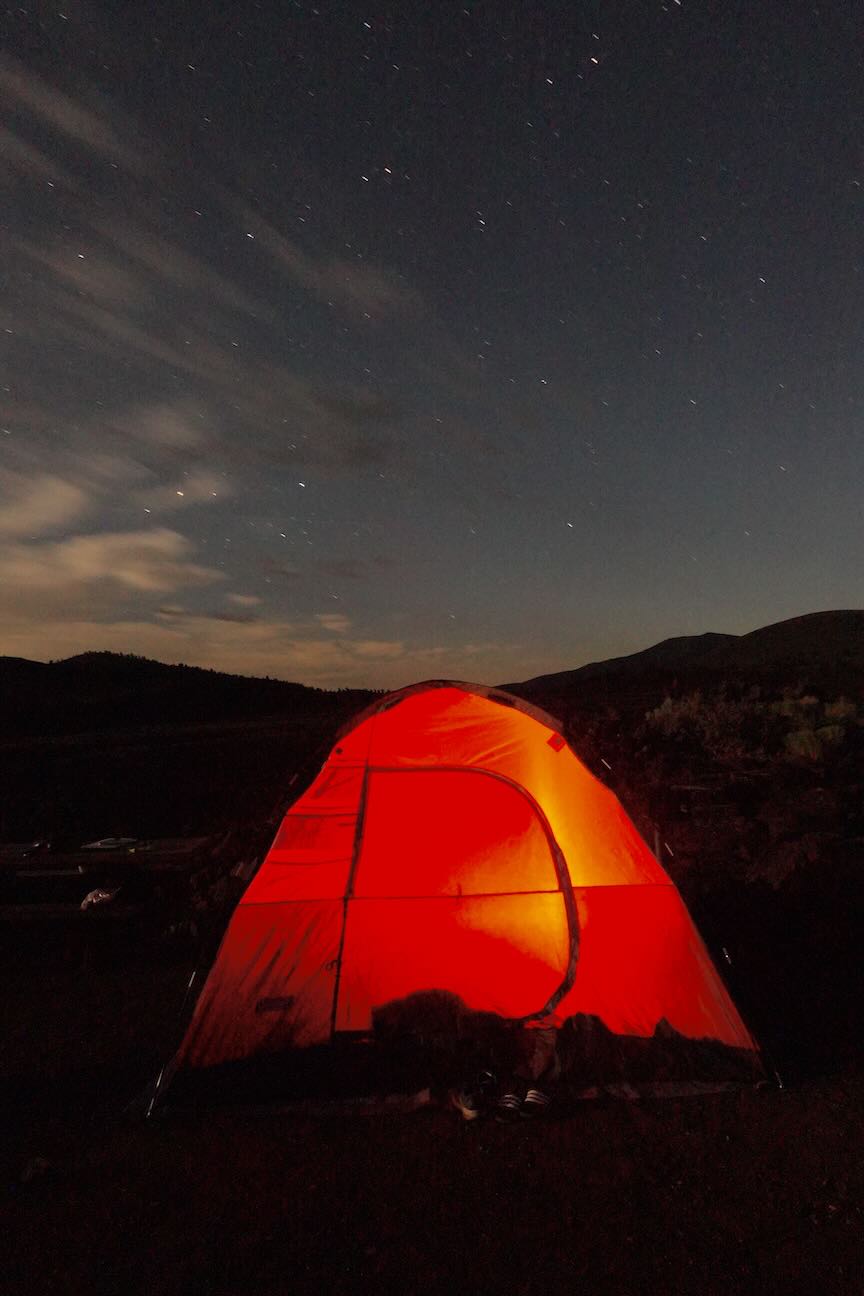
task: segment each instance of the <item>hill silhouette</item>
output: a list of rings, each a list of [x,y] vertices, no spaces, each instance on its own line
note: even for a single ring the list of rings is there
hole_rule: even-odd
[[[282,680],[241,677],[184,665],[170,665],[131,655],[98,651],[47,664],[14,657],[0,658],[0,774],[5,792],[0,808],[0,838],[199,834],[270,820],[275,807],[298,793],[303,778],[313,775],[339,728],[371,701],[371,690],[322,690]],[[823,750],[839,766],[830,777],[852,788],[864,731],[853,714],[837,719],[838,699],[860,699],[864,680],[864,610],[844,610],[800,616],[741,636],[715,633],[671,638],[637,653],[505,686],[559,717],[580,757],[605,781],[611,781],[647,834],[653,832],[647,806],[669,782],[697,782],[707,773],[723,783],[725,764],[715,765],[711,750],[748,751],[774,779],[787,780],[799,755],[813,764],[812,778],[827,777],[818,759]],[[787,694],[818,696],[824,705],[804,718],[773,713]],[[747,701],[748,691],[757,690],[762,700]],[[719,690],[726,700],[716,704],[709,699]]]
[[[170,665],[131,655],[98,652],[47,663],[0,657],[0,780],[5,792],[0,804],[0,840],[49,839],[69,845],[92,837],[196,835],[223,832],[241,825],[267,824],[275,806],[289,796],[293,780],[312,775],[339,727],[374,696],[366,690],[327,691],[281,680],[240,677],[183,665]]]
[[[740,636],[718,633],[670,638],[637,653],[591,663],[576,669],[539,676],[503,687],[532,700],[590,691],[589,685],[622,686],[674,679],[692,684],[747,672],[753,680],[769,677],[813,676],[833,688],[854,687],[864,669],[864,610],[842,610],[811,613],[775,623]]]
[[[359,711],[375,693],[367,689],[328,690],[276,679],[239,676],[187,665],[171,665],[130,654],[90,652],[46,664],[16,657],[0,657],[0,722],[7,737],[28,735],[40,737],[143,726],[242,721],[289,715],[294,719],[329,711],[337,698],[340,712],[349,714],[354,703]],[[855,687],[864,669],[864,610],[839,610],[808,614],[775,623],[741,636],[719,633],[671,637],[641,651],[502,686],[537,702],[571,694],[590,695],[594,685],[601,685],[604,699],[612,692],[667,680],[690,684],[747,674],[753,678],[809,676],[832,688]]]
[[[721,634],[709,632],[698,636],[682,636],[666,639],[646,649],[627,655],[590,663],[575,669],[535,677],[517,684],[508,684],[503,687],[516,690],[532,688],[565,687],[572,683],[582,683],[602,678],[617,678],[632,677],[642,674],[696,666],[705,661],[716,650],[737,639],[734,635]]]
[[[756,669],[769,669],[789,664],[808,669],[822,669],[847,664],[859,670],[864,666],[864,610],[839,610],[808,614],[775,623],[715,647],[703,656],[703,665],[727,670],[747,668]]]
[[[252,720],[279,715],[316,715],[331,708],[334,698],[339,698],[341,707],[355,700],[359,709],[373,694],[364,690],[328,691],[287,681],[238,676],[186,665],[170,665],[135,655],[91,651],[61,661],[42,663],[11,657],[0,657],[0,716],[5,736],[48,736],[139,727]]]

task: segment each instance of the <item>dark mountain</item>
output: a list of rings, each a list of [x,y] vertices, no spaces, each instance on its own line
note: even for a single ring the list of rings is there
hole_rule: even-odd
[[[534,689],[560,688],[604,678],[636,676],[647,672],[670,671],[698,664],[715,651],[737,640],[737,636],[709,632],[699,636],[684,636],[671,638],[633,654],[590,663],[576,669],[535,677],[517,684],[503,686],[516,691]]]
[[[103,652],[45,664],[0,657],[0,841],[45,838],[70,843],[102,836],[174,836],[219,834],[239,824],[266,825],[275,808],[291,797],[295,782],[315,775],[339,728],[374,696],[363,690],[326,691],[280,680],[239,677],[183,665],[168,665],[140,657]]]
[[[0,657],[0,688],[7,690],[20,686],[36,683],[45,677],[50,668],[48,664],[17,657]]]
[[[864,610],[839,610],[808,614],[773,624],[740,637],[728,636],[730,642],[719,646],[706,655],[703,664],[724,669],[754,669],[771,668],[789,664],[803,669],[829,667],[842,663],[864,668]]]
[[[736,677],[742,672],[753,677],[771,675],[829,678],[832,686],[847,687],[864,671],[864,610],[841,610],[815,613],[792,618],[740,636],[712,633],[667,639],[641,652],[503,686],[516,693],[532,699],[557,697],[574,691],[589,692],[592,685],[627,686],[675,678],[689,684],[725,676]]]
[[[358,710],[373,695],[363,690],[342,690],[337,693],[279,680],[242,677],[184,665],[170,665],[131,655],[95,651],[51,663],[30,662],[20,658],[0,657],[0,729],[5,736],[46,736],[153,726],[240,721],[289,715],[293,718],[328,711],[337,697],[341,709],[355,697]]]
[[[347,715],[355,704],[358,711],[373,695],[369,690],[328,691],[282,680],[242,677],[184,665],[170,665],[131,655],[95,651],[48,664],[0,656],[0,730],[6,737],[55,735],[118,730],[144,726],[243,721],[290,715],[293,720],[322,715],[334,708]],[[864,610],[839,610],[799,616],[740,636],[716,633],[670,638],[639,652],[503,686],[517,694],[549,704],[575,695],[604,697],[676,680],[680,687],[697,687],[703,682],[749,678],[797,679],[837,689],[856,687],[864,669]]]

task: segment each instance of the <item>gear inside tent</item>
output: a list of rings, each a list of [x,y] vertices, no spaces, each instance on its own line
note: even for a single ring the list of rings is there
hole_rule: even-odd
[[[567,1070],[576,1086],[615,1082],[653,1083],[760,1077],[759,1051],[729,996],[676,888],[613,795],[581,762],[550,717],[501,690],[459,683],[431,681],[382,697],[358,717],[334,747],[316,779],[286,813],[271,847],[233,914],[171,1070],[186,1074],[266,1058],[284,1061],[345,1042],[431,1036],[451,1029],[463,1038],[497,1023],[540,1022],[558,1025]]]

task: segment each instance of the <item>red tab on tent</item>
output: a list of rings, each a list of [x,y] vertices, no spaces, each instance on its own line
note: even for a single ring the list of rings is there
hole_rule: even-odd
[[[560,751],[565,745],[565,739],[560,734],[552,733],[548,740],[548,744],[556,751]]]

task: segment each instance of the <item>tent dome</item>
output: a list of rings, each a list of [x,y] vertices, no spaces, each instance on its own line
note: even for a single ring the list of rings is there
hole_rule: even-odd
[[[343,1033],[369,1033],[386,1007],[428,990],[453,995],[468,1011],[514,1021],[593,1020],[615,1037],[646,1040],[660,1032],[746,1051],[755,1057],[755,1046],[710,959],[677,890],[612,793],[578,759],[551,718],[500,689],[436,680],[388,694],[363,712],[339,738],[317,778],[286,813],[274,841],[232,917],[176,1061],[194,1068],[326,1042]]]

